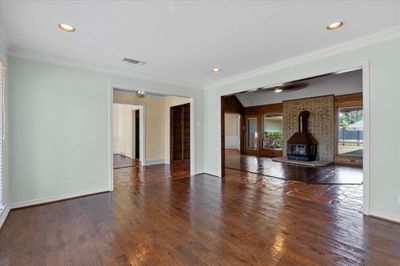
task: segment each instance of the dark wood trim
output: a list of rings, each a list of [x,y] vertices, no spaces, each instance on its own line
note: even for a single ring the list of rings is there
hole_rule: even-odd
[[[342,95],[335,96],[335,106],[336,108],[351,107],[358,107],[363,106],[363,95],[360,91],[360,93],[357,93]]]
[[[170,108],[170,162],[190,160],[190,107],[190,103],[180,105],[172,106]],[[177,141],[179,143],[174,143]]]
[[[244,110],[245,115],[244,118],[245,121],[244,126],[244,133],[246,137],[245,143],[245,147],[247,147],[247,126],[246,122],[248,117],[257,117],[258,133],[259,136],[258,141],[258,150],[248,150],[245,148],[243,152],[245,154],[257,156],[274,157],[279,157],[283,155],[283,151],[271,150],[264,150],[262,147],[262,143],[264,135],[264,115],[282,115],[283,111],[283,103],[273,103],[275,104],[259,105],[260,106],[245,107]]]
[[[225,104],[226,100],[224,96],[221,96],[221,102],[220,100],[221,108],[221,150],[221,176],[224,177],[225,175],[225,106],[226,108]]]

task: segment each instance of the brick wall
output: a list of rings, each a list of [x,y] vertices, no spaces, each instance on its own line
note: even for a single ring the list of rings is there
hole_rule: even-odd
[[[284,156],[286,156],[286,142],[294,133],[298,131],[298,116],[301,111],[310,111],[309,124],[308,130],[318,142],[318,153],[317,160],[334,161],[335,149],[335,122],[334,99],[333,95],[327,96],[308,98],[283,102],[283,118]]]

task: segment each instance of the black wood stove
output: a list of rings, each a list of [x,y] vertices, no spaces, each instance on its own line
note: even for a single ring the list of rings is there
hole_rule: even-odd
[[[308,120],[310,113],[309,111],[301,111],[298,117],[298,132],[293,135],[287,142],[287,156],[289,160],[313,161],[316,160],[317,154],[317,142],[313,136],[308,132]]]

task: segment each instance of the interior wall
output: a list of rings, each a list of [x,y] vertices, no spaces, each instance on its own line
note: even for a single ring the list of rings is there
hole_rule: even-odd
[[[174,106],[190,103],[190,98],[175,96],[169,96],[165,97],[165,133],[166,131],[165,138],[165,156],[164,154],[165,159],[165,163],[169,164],[170,162],[170,108]]]
[[[135,111],[139,108],[133,105],[119,104],[113,104],[113,117],[114,129],[113,133],[114,139],[114,154],[120,154],[135,159],[135,127],[139,125],[135,125]]]
[[[0,38],[0,59],[6,67],[6,77],[4,93],[5,112],[5,116],[4,127],[3,129],[5,134],[5,138],[3,142],[3,152],[2,156],[3,176],[3,193],[5,209],[7,210],[9,207],[9,129],[8,131],[9,125],[9,99],[8,76],[8,62],[7,58],[6,47],[4,43],[2,38]],[[5,215],[0,214],[0,228],[5,218]],[[6,215],[6,212],[2,213]]]
[[[204,106],[202,90],[169,83],[115,75],[31,60],[9,55],[8,59],[9,103],[9,113],[10,159],[9,163],[10,173],[10,199],[13,207],[23,206],[68,197],[109,190],[112,170],[111,156],[112,152],[110,116],[112,112],[112,86],[116,85],[129,88],[141,88],[148,92],[193,97],[195,105],[195,130],[196,152],[194,173],[203,172],[204,155],[203,150],[204,145],[203,110]],[[159,119],[159,113],[150,111],[151,116]],[[164,141],[160,140],[161,147]]]
[[[368,45],[348,46],[337,52],[330,50],[331,55],[323,53],[314,53],[313,55],[292,61],[288,61],[268,70],[251,73],[208,87],[205,94],[205,138],[205,168],[207,173],[221,175],[221,140],[220,136],[221,128],[219,115],[221,104],[220,96],[226,95],[263,86],[277,84],[312,76],[325,70],[327,71],[338,70],[368,62],[369,66],[369,94],[370,123],[369,128],[371,138],[369,150],[369,168],[370,182],[369,186],[370,208],[370,213],[383,217],[400,220],[400,180],[398,176],[398,150],[400,150],[400,142],[393,142],[400,133],[400,123],[393,123],[393,117],[387,114],[398,114],[398,101],[400,93],[396,88],[400,74],[400,38],[398,34],[386,35],[385,39],[379,39],[375,42],[371,41]]]
[[[225,113],[225,148],[228,149],[235,149],[240,150],[240,115],[238,114]]]

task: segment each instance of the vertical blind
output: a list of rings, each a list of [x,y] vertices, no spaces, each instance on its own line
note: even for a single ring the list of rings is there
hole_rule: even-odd
[[[0,213],[4,206],[4,184],[3,165],[3,142],[5,138],[4,123],[4,117],[5,111],[4,100],[5,78],[5,65],[0,60],[0,121],[0,137],[1,135],[0,144]]]

